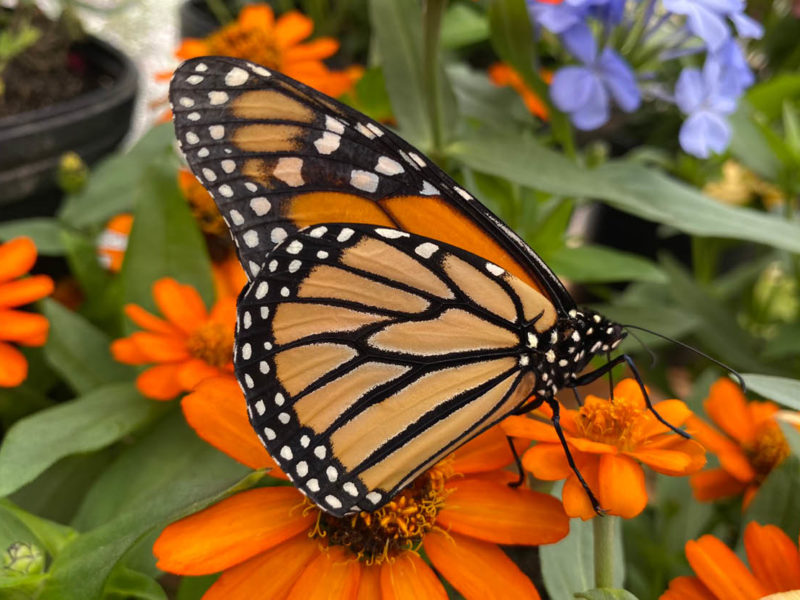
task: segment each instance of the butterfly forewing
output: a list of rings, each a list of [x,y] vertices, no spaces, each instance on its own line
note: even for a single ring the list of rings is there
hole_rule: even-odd
[[[539,257],[493,214],[416,149],[377,122],[302,84],[249,62],[223,57],[205,57],[185,62],[175,73],[170,91],[178,139],[193,172],[212,193],[234,237],[243,267],[252,280],[261,268],[266,253],[292,233],[305,226],[331,222],[356,222],[406,230],[473,251],[512,273],[527,284],[544,292],[563,313],[574,306],[563,286]]]
[[[247,399],[251,421],[272,456],[300,489],[322,507],[337,516],[360,510],[375,510],[424,469],[498,421],[525,401],[535,387],[535,373],[527,368],[526,329],[534,319],[536,331],[547,331],[556,321],[556,310],[542,294],[491,262],[441,242],[393,229],[356,224],[325,224],[292,234],[267,255],[263,268],[240,296],[235,367]]]

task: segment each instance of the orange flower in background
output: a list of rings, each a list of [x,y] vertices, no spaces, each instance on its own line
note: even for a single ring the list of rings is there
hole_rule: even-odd
[[[237,297],[241,291],[248,282],[247,276],[240,263],[235,255],[230,255],[227,259],[217,262],[212,265],[212,272],[214,280],[217,297],[226,296]]]
[[[45,275],[36,275],[23,278],[36,262],[37,250],[33,241],[26,237],[19,237],[0,245],[0,387],[14,387],[19,385],[26,379],[28,372],[28,364],[24,355],[9,342],[25,346],[41,346],[45,344],[49,330],[49,321],[42,315],[16,310],[17,308],[36,301],[52,293],[54,286],[52,279]]]
[[[96,249],[98,260],[103,267],[114,273],[120,272],[124,257],[129,241],[129,236],[133,223],[133,215],[128,213],[123,213],[114,217],[109,221],[97,240]]]
[[[502,469],[512,461],[504,433],[495,427],[469,443],[422,475],[380,510],[339,519],[320,511],[293,487],[260,487],[239,493],[165,528],[153,547],[160,569],[179,574],[196,575],[223,572],[203,598],[233,600],[256,598],[304,600],[316,598],[426,600],[448,598],[444,587],[430,566],[416,552],[421,546],[437,571],[468,600],[498,597],[527,600],[540,598],[534,585],[496,544],[534,545],[557,542],[568,533],[569,523],[559,502],[554,497],[524,489],[511,489],[507,484],[515,475]],[[248,423],[244,398],[233,378],[216,378],[204,382],[181,403],[188,422],[202,438],[252,469],[275,467]]]
[[[692,476],[690,480],[695,498],[701,501],[711,501],[721,498],[743,494],[743,507],[747,507],[761,484],[770,472],[781,463],[789,453],[789,446],[776,420],[780,408],[772,402],[748,401],[739,387],[728,379],[719,379],[712,385],[704,406],[706,413],[722,432],[695,416],[689,419],[688,424],[694,436],[710,451],[719,457],[720,467],[703,471]]]
[[[536,116],[545,121],[549,119],[549,113],[546,103],[542,101],[536,93],[527,86],[517,71],[507,64],[499,62],[494,64],[489,67],[488,74],[491,81],[498,86],[511,86],[522,98],[529,111]],[[542,78],[549,84],[552,79],[552,73],[544,70],[541,74]]]
[[[192,173],[188,168],[181,168],[178,172],[178,183],[182,193],[189,204],[193,215],[203,233],[229,239],[228,229],[211,195]]]
[[[800,552],[788,535],[774,525],[761,525],[752,521],[745,529],[744,545],[750,568],[746,566],[738,556],[719,539],[711,535],[706,535],[695,541],[688,541],[685,547],[686,556],[696,576],[682,576],[672,580],[667,591],[660,596],[660,600],[760,600],[771,594],[800,590]]]
[[[698,443],[679,436],[660,423],[646,407],[642,392],[635,380],[625,379],[615,386],[612,401],[589,395],[580,410],[561,410],[561,425],[577,466],[602,507],[609,514],[631,519],[641,513],[648,502],[642,463],[664,475],[681,476],[696,472],[705,464],[704,448]],[[588,496],[570,467],[552,424],[526,417],[511,416],[502,423],[507,435],[535,440],[537,444],[526,451],[522,459],[523,466],[537,478],[546,481],[566,479],[562,496],[567,515],[587,520],[596,516]],[[683,402],[674,399],[660,402],[654,407],[665,420],[678,427],[686,422],[691,413]],[[549,408],[543,407],[542,412],[548,419],[551,415]]]
[[[235,319],[235,297],[221,297],[209,313],[199,294],[193,287],[181,284],[170,278],[162,278],[153,285],[153,294],[156,305],[165,319],[158,318],[137,305],[129,304],[125,306],[125,313],[132,321],[145,330],[114,341],[111,347],[114,358],[123,363],[135,365],[155,364],[140,374],[137,380],[137,387],[142,394],[157,400],[170,400],[182,392],[191,390],[204,379],[232,371],[233,342]]]
[[[339,51],[338,40],[326,37],[304,42],[313,32],[313,21],[298,11],[287,12],[276,19],[272,7],[267,4],[252,4],[244,7],[236,20],[203,39],[185,39],[176,53],[177,57],[183,60],[200,56],[213,55],[229,56],[248,60],[279,71],[335,98],[349,91],[364,71],[361,67],[354,66],[342,71],[332,71],[322,62]]]

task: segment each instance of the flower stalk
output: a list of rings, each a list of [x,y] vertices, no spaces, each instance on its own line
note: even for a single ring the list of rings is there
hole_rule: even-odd
[[[431,148],[431,154],[437,161],[441,154],[441,150],[443,145],[441,93],[438,78],[439,74],[438,51],[442,20],[447,4],[447,0],[425,0],[423,8],[423,73],[428,114],[432,133]]]
[[[594,560],[595,580],[595,588],[614,588],[613,576],[614,570],[614,541],[617,517],[607,515],[602,517],[593,519]]]

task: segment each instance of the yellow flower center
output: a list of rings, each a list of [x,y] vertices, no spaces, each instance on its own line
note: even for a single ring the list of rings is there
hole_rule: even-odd
[[[418,549],[424,536],[436,527],[435,522],[439,511],[444,505],[449,492],[445,487],[447,480],[454,476],[451,456],[429,470],[401,492],[391,501],[374,512],[363,512],[343,518],[334,517],[318,509],[306,498],[306,510],[318,510],[317,522],[309,537],[323,540],[329,545],[343,546],[359,559],[369,564],[379,564],[396,556],[404,551]]]
[[[758,432],[754,442],[744,447],[745,452],[751,465],[756,472],[756,479],[760,482],[790,454],[790,448],[779,426],[771,421],[764,424]]]
[[[208,322],[197,329],[188,339],[187,344],[190,355],[218,368],[224,368],[232,359],[232,352],[234,341],[233,332],[230,327],[219,323]]]
[[[251,27],[245,28],[235,21],[209,37],[207,43],[211,54],[229,56],[248,60],[272,69],[280,70],[283,58],[281,49],[277,46],[273,28],[263,27],[255,28]]]
[[[590,397],[580,409],[576,422],[579,431],[583,437],[593,441],[613,445],[623,450],[632,450],[640,440],[640,434],[641,426],[640,419],[649,417],[647,411],[637,403],[624,397],[617,397],[609,401]]]

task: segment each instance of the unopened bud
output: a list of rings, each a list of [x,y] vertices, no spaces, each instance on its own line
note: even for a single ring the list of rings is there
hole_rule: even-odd
[[[70,151],[63,154],[60,159],[58,171],[58,183],[62,190],[69,194],[76,193],[82,189],[86,185],[89,174],[88,166],[78,154]]]
[[[3,569],[6,573],[10,573],[22,575],[35,575],[43,572],[45,563],[45,559],[44,554],[40,548],[34,544],[23,542],[15,542],[3,553],[2,560]]]

